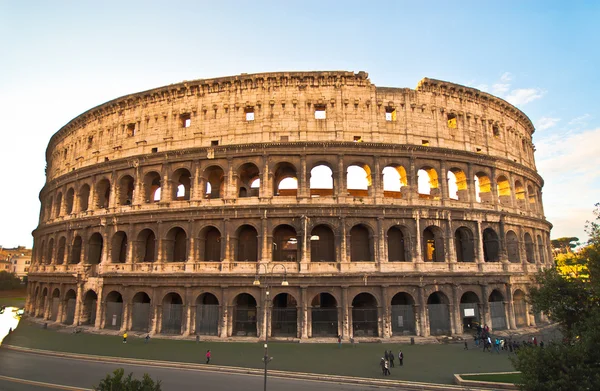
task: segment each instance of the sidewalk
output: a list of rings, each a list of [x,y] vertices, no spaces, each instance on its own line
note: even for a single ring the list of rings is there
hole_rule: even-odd
[[[392,350],[396,356],[401,348],[405,357],[404,366],[400,368],[396,359],[396,367],[391,369],[392,376],[385,379],[444,384],[453,384],[454,373],[500,372],[513,370],[507,353],[497,354],[484,353],[479,349],[475,349],[472,341],[467,340],[471,349],[463,351],[463,344],[435,344],[413,345],[398,342],[344,344],[341,349],[334,343],[303,344],[279,342],[269,343],[269,355],[273,357],[268,369],[273,370],[377,379],[383,379],[379,362],[385,350]],[[48,329],[43,329],[41,325],[24,319],[15,331],[5,340],[4,344],[53,351],[147,360],[155,360],[197,364],[202,363],[206,350],[210,349],[213,354],[211,364],[218,366],[252,368],[259,369],[264,368],[262,361],[264,353],[263,344],[255,342],[231,342],[203,341],[196,343],[194,339],[171,339],[153,338],[145,345],[143,338],[130,334],[127,345],[122,343],[122,338],[115,333],[111,335],[88,334],[84,332],[76,334],[65,332],[69,329],[63,328],[58,332],[51,323]]]

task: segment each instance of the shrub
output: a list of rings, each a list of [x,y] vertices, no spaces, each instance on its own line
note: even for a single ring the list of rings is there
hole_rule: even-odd
[[[124,368],[118,368],[112,374],[107,374],[105,378],[101,381],[99,385],[94,387],[93,390],[98,391],[161,391],[161,383],[158,379],[156,383],[151,379],[149,375],[145,373],[142,380],[133,379],[133,374],[131,373],[126,377],[124,377]]]

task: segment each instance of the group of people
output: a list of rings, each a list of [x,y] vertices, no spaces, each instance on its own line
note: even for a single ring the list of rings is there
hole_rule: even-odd
[[[384,351],[384,357],[381,358],[380,364],[382,371],[383,376],[387,376],[391,375],[389,367],[395,367],[394,363],[395,359],[395,354],[391,351]],[[398,355],[399,365],[403,367],[403,362],[404,356],[402,351],[399,351]]]
[[[476,334],[474,334],[474,338],[476,347],[483,346],[483,352],[488,351],[492,353],[496,351],[499,355],[501,350],[507,351],[510,353],[516,352],[521,346],[538,346],[538,341],[536,336],[532,337],[530,341],[523,340],[521,345],[519,342],[509,339],[505,339],[497,337],[493,339],[489,332],[489,326],[485,325],[482,327],[478,325]],[[544,346],[544,342],[540,340],[539,345],[542,349]],[[468,348],[467,342],[465,342],[465,350],[469,349]]]

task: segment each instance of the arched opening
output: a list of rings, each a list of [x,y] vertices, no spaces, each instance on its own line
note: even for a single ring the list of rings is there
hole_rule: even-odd
[[[273,235],[273,249],[272,258],[273,262],[296,262],[298,255],[298,241],[297,234],[294,228],[288,225],[280,225],[275,228]]]
[[[372,246],[369,229],[365,226],[361,224],[353,226],[350,232],[350,242],[349,242],[351,249],[351,262],[369,262],[373,261],[372,252]]]
[[[82,261],[81,260],[82,240],[80,236],[78,235],[74,238],[71,251],[71,255],[70,264],[78,264]]]
[[[374,296],[368,293],[361,293],[354,297],[352,304],[352,314],[353,336],[356,337],[366,336],[373,337],[378,336],[378,308],[377,301]]]
[[[93,264],[91,265],[100,264],[103,250],[103,239],[101,234],[96,232],[90,238],[88,242],[88,255],[86,264]]]
[[[271,314],[271,335],[278,337],[297,337],[297,303],[295,299],[292,295],[285,293],[280,293],[273,298],[273,306]]]
[[[406,262],[410,261],[410,257],[407,251],[408,246],[405,242],[405,237],[402,228],[398,226],[394,226],[389,229],[387,233],[388,261],[391,262]]]
[[[402,198],[402,188],[407,186],[407,175],[404,166],[387,166],[382,170],[383,178],[383,183],[384,197],[393,198],[397,199]]]
[[[461,297],[460,304],[460,311],[462,320],[463,332],[468,333],[477,328],[477,325],[480,325],[479,300],[478,295],[471,291],[469,291],[464,293]]]
[[[204,254],[202,260],[206,262],[221,262],[221,235],[220,231],[216,228],[212,226],[209,226],[204,228],[201,232],[201,240],[200,245],[204,247],[200,249],[200,254]]]
[[[215,295],[208,293],[204,293],[199,295],[196,301],[196,323],[195,331],[197,335],[218,335],[218,326],[220,318],[220,308],[218,300]]]
[[[58,265],[62,265],[65,261],[66,240],[64,236],[59,238],[56,260],[56,264]]]
[[[84,296],[83,304],[83,308],[80,317],[80,323],[83,325],[94,325],[96,320],[97,308],[97,294],[93,291],[89,289]]]
[[[437,171],[433,168],[429,167],[425,167],[418,170],[417,174],[418,192],[419,198],[424,199],[439,200],[440,196],[439,183]]]
[[[38,262],[41,264],[45,264],[46,252],[46,244],[44,239],[43,241],[42,239],[41,244],[38,249],[36,249],[37,254],[38,258]]]
[[[521,181],[516,179],[515,184],[515,196],[517,204],[517,206],[521,208],[525,208],[526,204],[525,203],[525,189]]]
[[[117,231],[114,235],[112,239],[111,252],[112,263],[125,263],[127,258],[128,239],[126,233],[122,231]]]
[[[104,328],[107,329],[119,330],[122,324],[123,304],[122,296],[119,292],[115,291],[111,291],[106,297],[105,308],[105,315]]]
[[[369,189],[372,183],[371,178],[371,171],[369,165],[350,165],[347,169],[347,191],[350,196],[359,197],[367,197],[369,194]]]
[[[546,253],[544,244],[541,236],[539,235],[537,235],[538,253],[539,259],[541,264],[545,264],[546,263],[546,259],[545,254]]]
[[[394,336],[405,335],[416,335],[416,322],[414,310],[414,305],[415,303],[413,298],[410,294],[403,292],[399,292],[392,298],[391,305],[391,313],[392,333]]]
[[[65,210],[67,215],[71,214],[73,212],[74,194],[74,189],[70,187],[67,191],[65,199]]]
[[[110,193],[111,189],[110,187],[110,183],[108,179],[103,179],[96,183],[96,209],[103,209],[109,207]]]
[[[218,166],[209,166],[204,172],[204,177],[206,181],[206,185],[204,190],[205,194],[205,198],[214,199],[222,198],[224,194],[223,195],[224,185],[224,172],[222,168]]]
[[[442,232],[440,228],[435,226],[428,226],[423,232],[423,256],[425,262],[444,262],[444,245],[443,241]]]
[[[530,185],[527,186],[527,190],[529,205],[529,209],[532,211],[537,211],[536,196],[536,194],[532,186]]]
[[[333,171],[329,166],[321,164],[316,166],[311,169],[310,174],[310,180],[309,184],[310,188],[310,193],[311,197],[315,197],[332,196],[334,187]]]
[[[524,238],[525,243],[526,259],[528,263],[535,263],[534,246],[534,244],[531,236],[529,233],[525,233]]]
[[[468,195],[467,178],[463,170],[456,168],[452,168],[447,172],[447,176],[449,193],[449,198],[461,201],[468,201]]]
[[[234,300],[233,327],[233,336],[257,336],[257,307],[254,297],[246,293],[241,293]]]
[[[55,239],[51,238],[48,243],[48,246],[46,256],[46,264],[51,264],[53,260],[54,248],[54,240]]]
[[[133,204],[134,181],[133,177],[129,175],[125,175],[119,180],[118,195],[118,201],[119,205],[127,206]]]
[[[53,321],[57,321],[58,314],[60,305],[60,292],[58,288],[57,288],[53,290],[52,297],[51,305],[50,320]]]
[[[76,294],[75,290],[71,289],[67,291],[63,305],[64,310],[63,323],[67,325],[72,325],[74,321],[76,305]]]
[[[144,292],[139,292],[134,295],[132,302],[131,323],[131,329],[134,331],[149,332],[150,328],[151,316],[151,300],[148,294]]]
[[[56,195],[55,206],[54,217],[58,217],[61,215],[62,199],[62,193],[60,192]]]
[[[505,176],[502,175],[497,178],[497,191],[500,204],[511,205],[511,192],[510,183]]]
[[[510,262],[515,263],[520,263],[519,244],[518,238],[514,231],[508,231],[506,234],[506,245],[508,258]]]
[[[260,174],[259,170],[255,164],[249,163],[244,163],[238,170],[238,195],[240,198],[247,197],[259,197],[260,182],[259,178]]]
[[[330,293],[318,293],[313,299],[311,303],[311,323],[312,337],[334,337],[338,335],[338,312],[336,299]]]
[[[506,320],[504,300],[503,296],[501,292],[495,289],[493,290],[488,299],[491,317],[492,325],[492,330],[502,330],[506,329]]]
[[[49,299],[48,298],[48,288],[44,288],[42,292],[42,299],[40,304],[41,304],[39,308],[39,312],[37,313],[37,317],[42,317],[45,315],[46,307],[47,304]]]
[[[483,232],[484,262],[499,262],[499,241],[498,236],[494,230],[490,228],[486,228]]]
[[[143,182],[144,189],[145,203],[150,203],[159,202],[161,199],[161,175],[154,171],[152,171],[145,174]]]
[[[89,206],[90,187],[86,184],[85,184],[80,187],[79,192],[79,208],[81,212],[86,211],[88,210]]]
[[[173,194],[172,195],[172,200],[189,200],[191,191],[191,174],[188,170],[184,168],[180,168],[172,174],[172,180],[174,185],[172,189]]]
[[[243,225],[238,229],[237,234],[237,243],[238,249],[236,258],[238,262],[257,262],[258,258],[258,236],[257,232],[255,228],[249,225]]]
[[[156,259],[155,255],[156,253],[156,238],[154,232],[147,228],[141,231],[138,235],[138,238],[136,244],[136,254],[135,258],[136,262],[154,262]]]
[[[484,172],[480,172],[475,175],[474,179],[474,183],[476,192],[476,201],[482,203],[492,203],[491,182],[488,176]]]
[[[164,297],[162,302],[163,306],[162,316],[161,331],[162,334],[167,334],[178,335],[182,333],[183,307],[183,302],[181,297],[178,293],[171,292]]]
[[[527,315],[526,296],[522,290],[516,290],[513,295],[513,302],[515,317],[515,322],[517,327],[527,327]]]
[[[311,262],[336,262],[335,243],[335,239],[334,234],[330,227],[323,225],[317,225],[312,229],[310,238],[311,252]]]
[[[44,215],[45,220],[49,220],[53,218],[53,207],[54,209],[53,197],[51,196],[49,196],[45,204]]]
[[[165,242],[166,258],[166,262],[185,262],[187,258],[187,234],[181,227],[175,227],[170,229],[166,236]]]
[[[449,305],[449,301],[447,297],[444,293],[438,291],[429,295],[427,302],[430,331],[430,335],[449,335],[451,331],[450,322]]]
[[[296,196],[298,187],[297,172],[295,166],[290,163],[284,162],[276,165],[274,172],[274,195],[279,196]]]
[[[460,262],[475,262],[474,245],[474,240],[472,231],[466,227],[459,227],[455,232],[455,246],[457,261]]]

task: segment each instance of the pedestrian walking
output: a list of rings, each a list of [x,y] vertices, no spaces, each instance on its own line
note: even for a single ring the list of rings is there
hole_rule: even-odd
[[[464,350],[468,350],[468,344],[465,340],[464,345]]]
[[[210,363],[211,355],[211,351],[209,350],[207,350],[205,357],[206,355],[206,364],[209,364]]]
[[[395,362],[395,356],[390,349],[389,353],[390,367],[395,367],[394,360]]]
[[[127,343],[127,339],[128,335],[126,330],[123,335],[123,344],[126,344]]]
[[[389,369],[389,360],[385,360],[384,362],[385,374],[387,376],[391,375],[391,373]]]
[[[399,358],[399,362],[400,366],[403,366],[403,360],[404,356],[402,352],[403,351],[399,351],[398,358]]]
[[[337,338],[338,344],[338,348],[341,348],[342,346],[342,340],[341,335],[338,335]]]
[[[384,350],[384,358],[385,360],[389,360],[389,354],[387,350]]]
[[[147,334],[145,338],[145,344],[147,344],[149,342],[150,338],[149,334]]]
[[[380,368],[381,366],[383,376],[385,376],[386,375],[385,360],[383,356],[380,361]]]

